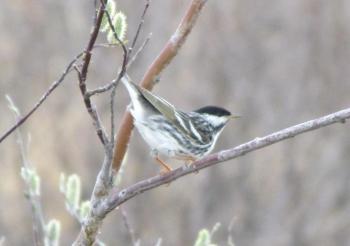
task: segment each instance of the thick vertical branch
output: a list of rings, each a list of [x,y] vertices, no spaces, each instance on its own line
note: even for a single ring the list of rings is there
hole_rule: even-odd
[[[192,0],[190,5],[180,23],[177,29],[166,44],[166,45],[147,70],[140,84],[143,87],[149,90],[153,90],[154,82],[159,75],[163,70],[172,60],[176,55],[192,29],[202,8],[206,2],[206,0]],[[133,127],[133,120],[129,112],[125,112],[121,122],[121,124],[117,134],[113,163],[113,167],[116,172],[118,172],[120,168],[123,159],[125,155]]]

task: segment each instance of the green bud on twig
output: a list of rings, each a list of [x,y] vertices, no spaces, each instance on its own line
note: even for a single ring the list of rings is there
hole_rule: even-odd
[[[46,231],[45,246],[58,246],[59,244],[60,232],[61,226],[59,221],[55,219],[51,219],[46,226]]]
[[[108,12],[109,15],[112,20],[114,15],[115,15],[117,7],[116,2],[113,0],[109,0],[106,5],[105,7],[105,11]],[[101,26],[100,32],[105,32],[110,29],[107,15],[105,12],[104,15],[102,19]]]
[[[40,178],[39,176],[34,169],[23,167],[21,169],[21,176],[26,183],[27,183],[29,190],[29,191],[32,195],[39,196],[40,196]]]
[[[127,28],[126,15],[123,13],[119,11],[113,18],[112,21],[113,26],[119,40],[123,42],[125,40]],[[110,44],[117,44],[119,43],[115,36],[115,35],[112,29],[110,29],[107,35],[107,39]]]
[[[77,211],[79,207],[80,200],[81,184],[80,178],[78,175],[74,174],[72,175],[71,175],[67,178],[65,194],[66,196],[66,201],[68,208],[72,209],[75,211]]]
[[[208,246],[210,244],[211,238],[210,233],[207,229],[203,229],[199,231],[196,241],[194,245],[195,246]]]

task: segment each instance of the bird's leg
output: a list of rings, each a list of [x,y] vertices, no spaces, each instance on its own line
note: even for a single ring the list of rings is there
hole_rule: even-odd
[[[155,158],[155,160],[162,166],[163,170],[162,169],[161,174],[164,174],[168,172],[172,171],[172,168],[158,157],[157,155]]]
[[[160,171],[160,175],[164,175],[173,170],[172,169],[172,168],[159,158],[158,155],[155,158],[155,160],[162,166],[162,170]],[[170,182],[166,183],[166,184],[167,188],[170,184]]]
[[[159,154],[157,150],[156,149],[152,149],[151,154],[151,155],[157,162],[157,163],[161,165],[162,169],[161,174],[164,174],[170,171],[172,171],[172,168],[167,164],[159,158]]]

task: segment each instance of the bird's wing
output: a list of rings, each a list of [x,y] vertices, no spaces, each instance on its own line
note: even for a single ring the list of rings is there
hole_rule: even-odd
[[[141,92],[145,99],[155,107],[166,119],[172,122],[172,121],[176,119],[175,114],[176,110],[175,107],[161,97],[157,96],[146,89],[141,87],[139,87],[140,92]]]
[[[148,101],[169,121],[179,130],[184,134],[192,141],[201,143],[204,140],[203,137],[196,127],[189,115],[183,112],[176,110],[174,106],[161,97],[157,96],[145,89],[141,87],[139,87],[142,94],[146,99]]]

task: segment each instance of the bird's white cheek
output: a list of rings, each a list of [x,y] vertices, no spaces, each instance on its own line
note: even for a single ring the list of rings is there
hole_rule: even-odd
[[[219,117],[211,115],[205,115],[206,119],[211,125],[215,126],[219,126],[226,123],[227,121],[228,120],[224,117]]]

